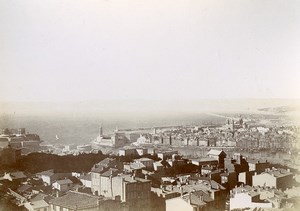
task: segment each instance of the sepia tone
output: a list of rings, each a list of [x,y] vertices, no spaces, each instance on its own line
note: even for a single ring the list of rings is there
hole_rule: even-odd
[[[114,210],[129,211],[145,211],[268,210],[300,210],[300,163],[299,159],[300,81],[299,61],[300,49],[300,2],[295,0],[196,1],[164,0],[141,1],[137,0],[27,0],[4,1],[0,2],[0,71],[0,211],[22,210],[37,211]]]

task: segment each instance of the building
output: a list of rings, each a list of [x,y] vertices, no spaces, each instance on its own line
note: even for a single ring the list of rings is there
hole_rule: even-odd
[[[136,148],[136,151],[139,156],[141,156],[147,154],[148,154],[148,150],[144,148]]]
[[[16,164],[16,162],[20,159],[21,155],[21,149],[15,149],[9,146],[8,147],[1,149],[0,150],[0,165],[11,165]]]
[[[91,189],[94,194],[98,195],[104,190],[102,186],[103,182],[102,180],[107,180],[107,178],[102,175],[104,173],[109,176],[115,174],[122,172],[123,168],[123,163],[115,159],[109,158],[105,158],[105,159],[94,165],[91,171]],[[110,172],[107,171],[110,170]]]
[[[242,187],[235,188],[231,191],[230,198],[230,209],[238,209],[242,210],[247,209],[255,209],[260,210],[258,209],[264,208],[268,209],[269,208],[276,209],[285,210],[285,208],[290,208],[294,207],[294,203],[296,203],[289,199],[287,194],[274,188],[256,187],[244,186],[240,186]]]
[[[151,210],[151,182],[152,181],[128,175],[119,175],[113,178],[113,187],[114,194],[122,196],[121,197],[121,201],[122,201],[126,202],[129,206],[131,211],[132,210]]]
[[[240,172],[238,175],[238,182],[243,184],[246,185],[252,186],[252,178],[255,173],[254,171],[249,171],[245,172]]]
[[[224,210],[226,201],[227,193],[226,189],[221,185],[213,180],[209,181],[200,180],[197,182],[193,182],[193,184],[185,185],[179,187],[175,186],[172,187],[173,190],[178,192],[182,195],[179,197],[168,199],[166,201],[166,210],[193,210],[191,211],[198,210]]]
[[[79,145],[77,146],[77,150],[80,152],[90,152],[92,150],[92,146],[88,144],[83,144],[85,145]]]
[[[119,149],[119,156],[137,156],[138,154],[136,149],[134,148],[128,148],[126,149]]]
[[[135,159],[134,162],[136,163],[140,163],[144,165],[146,169],[151,170],[153,169],[153,166],[154,160],[153,160],[149,158],[141,158],[139,159]]]
[[[224,168],[225,164],[224,166],[224,161],[226,157],[226,153],[222,150],[218,150],[212,149],[207,153],[207,156],[215,159],[218,160],[218,167],[220,168]]]
[[[230,161],[229,162],[226,158],[225,161],[225,168],[235,171],[238,175],[241,172],[245,172],[249,171],[249,166],[247,161],[246,158],[239,153],[234,153]]]
[[[293,180],[294,175],[295,174],[291,173],[289,169],[285,170],[286,169],[270,169],[272,170],[267,169],[266,172],[264,172],[260,174],[255,173],[252,178],[252,186],[268,187],[285,190],[285,189],[293,187],[294,178]]]
[[[238,177],[236,172],[232,171],[227,171],[225,172],[220,174],[221,178],[221,184],[228,189],[232,189],[233,188],[237,185]]]
[[[138,145],[151,144],[151,137],[147,136],[149,135],[144,135],[140,134],[140,137],[137,139],[136,144]]]
[[[104,159],[93,166],[92,170],[103,167],[106,168],[112,167],[116,168],[121,169],[123,168],[123,164],[122,162],[117,160],[118,159],[110,158],[106,158]]]
[[[7,180],[11,182],[18,183],[24,182],[27,178],[27,177],[22,171],[18,171],[16,172],[4,173],[3,177],[0,177],[0,180]]]
[[[9,146],[10,146],[17,149],[22,148],[27,148],[30,152],[39,150],[41,141],[39,136],[37,134],[33,134],[29,133],[25,134],[25,128],[15,129],[9,129],[5,128],[7,129],[2,129],[2,132],[0,136],[0,148],[5,148]]]
[[[49,211],[50,209],[50,207],[48,203],[44,200],[39,200],[35,201],[32,201],[24,203],[24,207],[29,211]]]
[[[172,156],[172,155],[177,154],[178,154],[178,151],[172,150],[167,150],[165,151],[161,151],[157,152],[157,157],[163,160],[165,160],[173,157]]]
[[[191,162],[193,164],[197,166],[198,166],[198,172],[202,174],[203,174],[202,168],[206,166],[206,167],[213,168],[213,169],[217,168],[219,162],[218,159],[217,159],[210,157],[203,157],[205,158],[192,159]]]
[[[65,177],[69,177],[73,175],[70,173],[58,173],[53,171],[55,170],[48,170],[46,171],[40,172],[36,174],[37,177],[41,179],[44,183],[45,184],[50,186],[55,181],[60,179],[64,179]]]
[[[154,171],[163,171],[164,167],[164,165],[160,162],[162,161],[157,161],[153,163]]]
[[[127,211],[127,207],[122,204],[117,196],[115,199],[112,199],[98,196],[94,196],[84,193],[69,191],[68,193],[60,197],[56,198],[55,198],[49,201],[51,211],[62,211],[60,210],[67,211],[81,210],[88,211],[97,211],[95,210],[104,211],[116,211],[114,210]]]
[[[52,183],[55,179],[54,170],[49,170],[45,171],[35,174],[39,177],[37,178],[41,178],[44,183],[48,185],[51,185]]]
[[[96,195],[101,195],[107,197],[113,197],[120,196],[120,201],[125,202],[129,206],[129,210],[151,210],[151,181],[133,176],[129,175],[121,174],[118,170],[114,169],[110,169],[97,175],[97,179],[92,177],[92,192]],[[95,179],[98,182],[94,182]]]
[[[62,179],[64,180],[59,180],[55,181],[52,185],[53,188],[60,191],[67,191],[71,189],[73,185],[73,182],[69,179]]]
[[[111,139],[112,139],[113,146],[116,147],[121,147],[128,143],[129,141],[125,133],[123,132],[121,132],[115,131]]]
[[[238,209],[253,208],[251,209],[258,208],[272,208],[272,203],[268,202],[269,201],[261,200],[260,197],[260,193],[256,191],[252,188],[250,186],[246,186],[244,187],[240,187],[236,188],[231,191],[230,200],[230,210],[234,209]]]
[[[249,168],[249,171],[254,171],[258,173],[264,172],[266,169],[270,167],[270,163],[266,160],[251,159],[247,159],[248,164]]]
[[[7,148],[9,146],[10,140],[9,136],[3,135],[1,135],[0,138],[0,148]]]
[[[79,176],[79,179],[84,187],[91,188],[92,185],[91,174],[90,172],[89,174],[87,174]]]
[[[172,198],[166,200],[166,211],[180,210],[189,211],[193,211],[198,210],[196,211],[212,210],[214,209],[212,204],[213,200],[209,195],[209,194],[205,192],[200,190],[201,191],[197,191],[189,193],[181,197]]]
[[[133,174],[137,176],[141,176],[142,174],[142,169],[146,169],[146,166],[144,164],[140,163],[127,163],[129,164],[124,164],[124,172],[127,173]]]
[[[131,143],[136,142],[137,142],[138,138],[140,137],[140,133],[129,133],[128,136],[129,140]]]
[[[176,167],[174,168],[185,166],[187,164],[187,160],[186,159],[182,159],[178,158],[180,159],[168,159],[166,160],[168,164],[172,167]]]
[[[100,146],[116,147],[120,147],[125,145],[125,144],[129,142],[129,140],[125,133],[124,132],[120,132],[116,129],[112,135],[103,135],[102,125],[99,129],[99,134],[97,138],[93,141],[92,142],[94,148],[98,148]]]

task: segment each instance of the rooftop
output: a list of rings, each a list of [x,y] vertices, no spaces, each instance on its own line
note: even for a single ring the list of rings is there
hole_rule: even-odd
[[[91,172],[97,173],[101,173],[107,169],[108,168],[103,166],[99,166],[97,167],[92,169]]]
[[[73,182],[69,179],[65,179],[63,180],[59,180],[55,182],[59,184],[61,185],[66,184],[72,184]]]
[[[266,173],[274,176],[275,177],[280,178],[278,177],[283,177],[291,175],[292,175],[294,174],[284,169],[277,169],[275,170],[270,170],[266,172],[261,173],[263,174],[267,174]]]
[[[145,168],[145,165],[141,163],[129,163],[131,164],[126,164],[125,163],[124,168],[130,170],[128,169],[132,170],[135,170]]]
[[[46,171],[45,171],[37,173],[37,175],[50,176],[54,175],[54,170],[48,170]]]
[[[46,195],[48,194],[40,193],[42,192],[39,193],[30,199],[31,202],[43,200],[47,201],[46,202],[50,200],[47,200],[52,198],[53,197]]]
[[[207,191],[212,191],[225,190],[225,187],[224,187],[218,183],[213,180],[209,181],[203,181],[200,183],[195,184],[191,185],[186,185],[182,186],[184,192],[196,191],[200,190]]]
[[[261,163],[268,163],[268,161],[267,160],[259,159],[247,159],[247,162],[252,164]]]
[[[95,165],[106,166],[107,166],[112,162],[116,160],[112,158],[106,158],[104,159]]]
[[[49,205],[46,201],[42,200],[37,200],[39,201],[32,201],[27,203],[31,203],[30,204],[34,210],[39,210],[37,209],[48,207]]]
[[[90,174],[86,174],[79,177],[79,179],[87,180],[91,181],[91,174],[89,173]]]
[[[146,182],[144,183],[149,182],[151,181],[146,179],[135,177],[131,177],[133,176],[122,174],[124,175],[118,175],[125,180],[125,182],[133,183],[138,182]]]
[[[200,190],[198,191],[192,192],[192,196],[193,195],[197,197],[193,197],[192,203],[199,202],[200,202],[200,196],[203,196],[203,201],[206,202],[210,202],[214,200],[209,196],[209,194],[208,193],[203,191],[204,190]],[[197,199],[199,200],[194,200]]]
[[[102,198],[84,193],[69,191],[67,194],[62,196],[58,198],[53,199],[49,201],[50,204],[57,205],[66,208],[75,210],[78,209],[92,208],[97,207],[97,203],[100,198],[100,200],[104,198]]]
[[[17,171],[19,172],[11,172],[10,174],[13,180],[14,179],[21,179],[26,178],[26,175],[21,171]]]
[[[119,170],[114,168],[111,168],[106,171],[102,173],[101,172],[101,176],[105,177],[114,176],[115,176],[122,171]]]
[[[152,159],[148,158],[142,158],[138,159],[135,159],[135,161],[154,161]]]
[[[18,187],[17,192],[22,193],[28,190],[33,186],[28,184],[27,184],[23,184],[25,185],[20,185],[22,186]]]
[[[219,161],[217,159],[209,157],[201,157],[203,158],[193,159],[192,160],[192,161],[199,162],[208,162]]]
[[[220,155],[222,153],[227,154],[222,150],[218,150],[212,149],[206,154],[209,155]]]

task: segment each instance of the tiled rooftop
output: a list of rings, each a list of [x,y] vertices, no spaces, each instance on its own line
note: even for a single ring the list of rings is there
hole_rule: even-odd
[[[37,175],[51,176],[54,175],[54,171],[52,170],[49,170],[45,171],[37,173]]]
[[[52,204],[57,205],[62,207],[71,209],[75,210],[77,209],[92,208],[97,206],[97,203],[100,198],[101,201],[101,198],[99,197],[83,193],[75,192],[71,191],[61,197],[50,200],[49,203]]]

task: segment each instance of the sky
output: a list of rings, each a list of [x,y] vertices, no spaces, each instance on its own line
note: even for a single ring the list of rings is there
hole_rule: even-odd
[[[229,0],[225,1],[215,0],[153,0],[149,1],[133,0],[12,0],[8,1],[0,0],[0,101],[20,102],[24,101],[37,102],[123,100],[186,100],[236,98],[300,98],[300,0]]]

